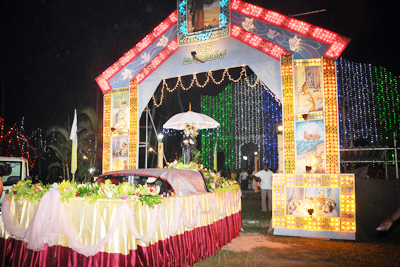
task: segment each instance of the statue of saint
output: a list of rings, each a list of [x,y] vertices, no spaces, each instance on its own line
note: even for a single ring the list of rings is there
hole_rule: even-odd
[[[192,155],[191,151],[194,146],[194,142],[193,138],[189,135],[185,135],[182,140],[181,143],[182,150],[183,156],[183,160],[184,164],[186,164],[190,163],[192,159]]]

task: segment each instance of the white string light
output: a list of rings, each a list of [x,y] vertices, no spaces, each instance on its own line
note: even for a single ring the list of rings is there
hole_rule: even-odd
[[[370,140],[372,144],[377,144],[378,140],[378,127],[376,117],[376,102],[373,84],[371,65],[351,62],[341,58],[338,61],[338,85],[340,101],[345,110],[340,110],[340,124],[342,125],[340,128],[342,141],[341,142],[342,146],[349,146],[351,138],[355,140],[362,138]],[[343,122],[343,113],[345,114],[345,119]],[[345,124],[343,130],[343,123]]]
[[[239,119],[234,119],[235,143],[234,150],[236,162],[235,163],[235,168],[238,169],[244,168],[241,165],[241,160],[243,156],[241,153],[241,148],[242,146],[251,142],[257,145],[257,150],[260,160],[259,165],[264,157],[265,145],[264,140],[264,131],[265,123],[263,113],[263,97],[261,93],[264,88],[262,88],[262,83],[257,81],[258,78],[256,78],[252,75],[247,81],[240,81],[234,84],[233,96],[234,100],[234,117]],[[248,85],[252,81],[254,86]]]
[[[164,89],[171,93],[176,90],[179,86],[185,91],[187,91],[193,87],[194,83],[196,83],[196,87],[203,88],[209,83],[210,79],[214,82],[212,83],[219,85],[225,80],[226,75],[230,81],[237,83],[242,79],[243,75],[245,76],[245,80],[248,86],[254,89],[258,84],[263,85],[265,89],[269,91],[266,86],[262,82],[258,76],[253,83],[254,84],[250,84],[247,74],[246,70],[246,66],[242,66],[242,70],[238,79],[233,79],[229,72],[229,68],[225,68],[220,81],[216,81],[213,75],[213,71],[208,71],[206,75],[207,78],[203,85],[199,84],[196,73],[192,74],[192,79],[190,84],[187,88],[183,85],[181,76],[179,76],[175,85],[172,89],[169,87],[165,79],[163,79],[160,99],[158,104],[155,99],[154,94],[152,95],[153,103],[156,107],[160,107],[162,105],[164,96]],[[281,101],[276,98],[279,102]]]

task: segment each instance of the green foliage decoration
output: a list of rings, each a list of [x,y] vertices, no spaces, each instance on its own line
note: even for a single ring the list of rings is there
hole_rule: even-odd
[[[61,201],[69,203],[70,199],[77,197],[87,199],[91,205],[99,199],[108,199],[112,200],[119,199],[123,199],[129,201],[134,201],[149,205],[153,209],[154,205],[160,203],[163,196],[159,195],[160,190],[159,186],[152,186],[149,184],[142,185],[138,184],[131,185],[128,183],[122,183],[117,186],[117,185],[112,184],[110,180],[106,180],[105,182],[100,184],[94,183],[90,183],[80,184],[68,181],[64,181],[54,187],[61,193]],[[18,200],[21,199],[25,199],[40,200],[43,195],[50,190],[51,185],[44,186],[42,183],[32,185],[31,180],[25,181],[21,180],[11,188],[10,197],[13,197]]]

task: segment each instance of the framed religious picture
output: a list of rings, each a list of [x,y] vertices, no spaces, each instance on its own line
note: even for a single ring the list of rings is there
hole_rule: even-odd
[[[178,28],[177,33],[178,41],[178,45],[182,46],[194,44],[217,39],[229,36],[230,32],[230,5],[229,0],[178,0]]]
[[[274,230],[274,235],[282,235],[312,237],[335,239],[340,239],[355,240],[356,226],[356,204],[355,181],[354,174],[343,174],[306,173],[304,174],[273,174],[273,215],[272,219]]]

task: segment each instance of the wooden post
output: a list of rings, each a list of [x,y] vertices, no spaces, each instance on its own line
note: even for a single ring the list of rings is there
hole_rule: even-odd
[[[157,167],[159,168],[163,168],[163,163],[164,147],[164,143],[162,142],[158,142],[158,163]]]
[[[258,171],[258,157],[256,154],[254,159],[255,169],[255,173],[259,172]],[[259,190],[258,189],[258,183],[255,179],[254,182],[254,191],[256,194]]]

